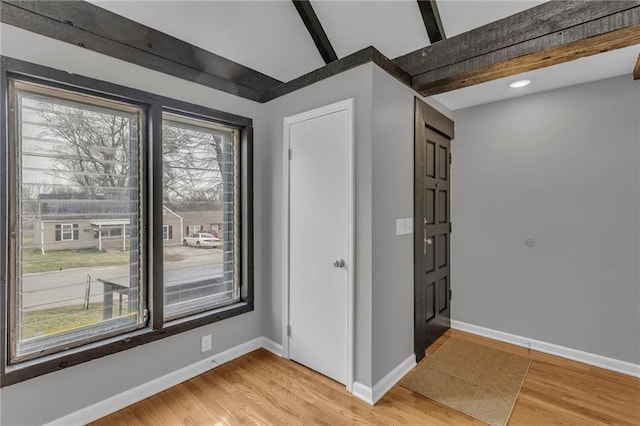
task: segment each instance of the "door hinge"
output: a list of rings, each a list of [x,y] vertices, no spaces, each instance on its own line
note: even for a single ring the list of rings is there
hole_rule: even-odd
[[[449,293],[449,300],[452,300],[452,291],[450,288]]]
[[[453,154],[449,153],[449,164],[452,164],[452,155]]]
[[[449,232],[452,232],[452,222],[449,222]]]
[[[292,160],[292,151],[290,148],[288,151],[288,156],[289,160]]]
[[[287,336],[290,337],[291,337],[291,326],[289,325],[287,325]]]

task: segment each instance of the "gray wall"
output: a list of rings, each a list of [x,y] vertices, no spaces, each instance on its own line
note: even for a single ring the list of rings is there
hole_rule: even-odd
[[[372,137],[371,115],[372,105],[372,64],[365,64],[272,101],[265,104],[267,132],[264,139],[269,145],[267,157],[261,158],[267,169],[260,178],[268,182],[270,196],[264,208],[266,213],[261,220],[267,233],[262,248],[265,253],[270,253],[270,268],[267,272],[270,285],[265,290],[265,336],[277,342],[282,343],[282,233],[283,121],[285,117],[350,98],[355,98],[355,134],[356,226],[356,311],[355,380],[366,385],[371,385],[371,325],[372,215],[371,207],[372,203],[371,179]]]
[[[413,218],[413,127],[414,93],[378,67],[374,67],[373,80],[373,231],[373,280],[372,375],[374,384],[401,362],[413,353],[413,234],[396,236],[396,219]]]
[[[373,120],[372,197],[373,224],[372,271],[373,304],[372,313],[372,383],[376,383],[400,363],[413,353],[413,234],[396,236],[396,219],[413,218],[414,106],[415,92],[404,85],[376,66],[373,69]],[[432,100],[425,101],[448,116],[452,116],[450,112]]]
[[[7,425],[43,424],[174,371],[227,349],[262,335],[262,296],[264,263],[271,260],[264,257],[262,251],[256,251],[255,256],[255,311],[169,338],[10,386],[2,389],[0,396],[2,406],[0,424]],[[264,130],[263,107],[258,104],[86,50],[11,27],[3,24],[0,53],[4,55],[187,101],[253,118],[255,130],[255,158],[259,159],[267,156],[266,147],[260,137]],[[256,179],[255,192],[255,218],[261,217],[268,194],[261,179]],[[205,354],[200,354],[200,336],[212,333],[213,351]],[[259,248],[263,243],[263,225],[255,226],[255,243]],[[255,161],[256,176],[264,176],[264,162]]]
[[[413,284],[412,235],[395,236],[395,219],[413,217],[413,113],[415,93],[373,64],[366,64],[277,99],[266,104],[267,139],[270,143],[269,156],[263,159],[268,165],[263,179],[270,181],[271,196],[263,218],[266,233],[262,250],[271,254],[270,286],[265,289],[265,336],[277,342],[282,342],[282,255],[282,173],[283,119],[288,116],[349,98],[355,97],[356,127],[356,311],[355,380],[367,386],[373,386],[401,362],[413,353]],[[430,101],[432,105],[448,116],[452,114],[442,106]]]
[[[640,362],[639,225],[640,168],[639,163],[640,86],[629,75],[462,110],[455,112],[456,137],[453,143],[452,188],[452,316],[457,320],[634,363]],[[535,248],[527,248],[523,242],[528,236],[538,240]]]

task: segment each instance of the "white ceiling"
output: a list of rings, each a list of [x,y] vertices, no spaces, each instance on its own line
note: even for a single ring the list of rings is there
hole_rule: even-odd
[[[234,1],[202,0],[88,0],[96,5],[271,76],[282,81],[288,81],[321,67],[324,63],[298,14],[290,0]],[[429,41],[416,0],[312,0],[311,3],[337,55],[341,58],[372,45],[386,56],[392,59],[428,45]],[[437,0],[445,33],[449,37],[531,7],[542,2],[531,0],[495,0],[491,1],[469,0]]]
[[[206,0],[88,0],[99,6],[283,81],[288,81],[321,67],[324,63],[295,8],[290,0],[234,1]],[[337,55],[341,58],[372,45],[391,59],[428,45],[429,41],[416,0],[363,0],[357,1],[311,0],[312,5]],[[534,82],[530,86],[517,90],[507,87],[516,77],[507,78],[439,95],[434,98],[452,110],[632,72],[640,46],[634,47],[582,59],[525,74]],[[543,3],[537,0],[436,0],[447,38]]]
[[[90,2],[118,14],[163,32],[282,81],[288,81],[321,67],[325,64],[291,1],[139,1],[118,1],[90,0]]]
[[[640,53],[640,45],[620,49],[533,71],[476,85],[434,96],[433,98],[451,110],[455,110],[468,107],[545,91],[622,75],[627,75],[632,79],[632,73]],[[509,87],[510,82],[525,79],[532,81],[528,86],[516,89]]]
[[[338,57],[343,57],[369,46],[373,46],[386,56],[390,58],[395,58],[428,45],[429,39],[416,1],[324,1],[312,0],[311,3]]]
[[[509,16],[545,2],[537,0],[439,0],[437,2],[438,8],[446,36],[449,38],[478,27]]]

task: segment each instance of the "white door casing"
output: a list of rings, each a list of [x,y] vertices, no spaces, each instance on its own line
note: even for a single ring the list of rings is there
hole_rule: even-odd
[[[284,357],[293,359],[342,383],[351,391],[353,380],[354,302],[355,285],[354,250],[354,99],[343,101],[285,118],[284,122],[283,255],[283,320],[282,335]],[[333,262],[344,258],[344,267],[335,267]]]

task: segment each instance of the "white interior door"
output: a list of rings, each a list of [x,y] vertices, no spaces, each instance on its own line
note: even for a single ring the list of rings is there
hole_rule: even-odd
[[[351,153],[352,149],[352,100],[287,118],[285,124],[290,152],[289,161],[289,234],[288,278],[289,312],[288,349],[290,358],[350,387],[352,349],[351,345],[352,305],[352,203]]]

